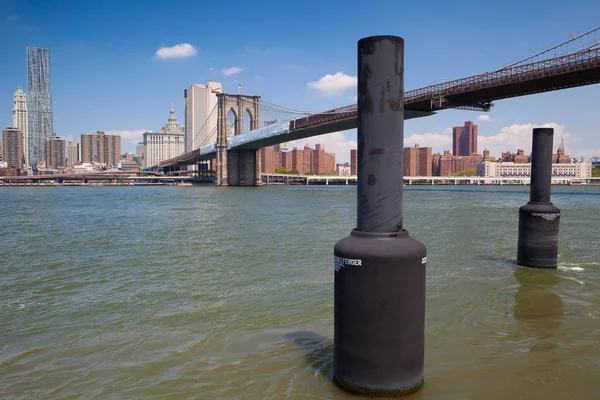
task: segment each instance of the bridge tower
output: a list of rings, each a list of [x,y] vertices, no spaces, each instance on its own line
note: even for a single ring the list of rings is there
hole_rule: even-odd
[[[260,159],[258,150],[253,149],[247,150],[228,150],[228,140],[231,136],[240,134],[244,132],[243,119],[246,112],[250,117],[250,130],[258,129],[260,125],[259,102],[261,97],[237,94],[217,93],[218,101],[217,138],[216,145],[216,186],[254,186],[261,185],[260,166]],[[232,127],[226,117],[231,110],[235,116],[235,121]]]

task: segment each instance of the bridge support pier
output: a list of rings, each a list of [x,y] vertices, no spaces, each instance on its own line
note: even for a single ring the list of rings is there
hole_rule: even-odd
[[[227,168],[228,186],[258,186],[262,185],[260,174],[260,161],[259,152],[255,150],[229,150],[227,153]]]
[[[519,221],[517,263],[521,266],[543,268],[557,268],[560,211],[551,201],[552,150],[553,140],[553,128],[535,128],[533,132],[531,166],[530,201],[519,209]]]
[[[403,95],[404,39],[392,36],[377,36],[361,39],[358,43],[358,75],[357,228],[346,238],[336,243],[334,250],[334,343],[333,380],[345,390],[363,395],[386,396],[407,394],[419,390],[423,384],[424,357],[425,275],[427,255],[425,246],[411,237],[403,227],[403,147],[404,99]]]
[[[258,186],[262,185],[260,173],[260,159],[258,150],[227,150],[226,147],[217,147],[216,177],[216,186]]]

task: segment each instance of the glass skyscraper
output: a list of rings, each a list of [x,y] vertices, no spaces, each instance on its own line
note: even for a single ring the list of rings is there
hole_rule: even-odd
[[[27,89],[28,117],[29,149],[29,163],[33,168],[41,161],[46,161],[46,141],[51,138],[53,131],[53,122],[52,105],[50,89],[50,61],[48,49],[33,47],[27,47]]]

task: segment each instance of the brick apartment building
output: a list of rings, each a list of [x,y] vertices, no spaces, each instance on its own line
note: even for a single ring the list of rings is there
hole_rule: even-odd
[[[432,176],[432,148],[426,147],[421,148],[418,143],[413,146],[415,147],[408,147],[404,148],[404,176]]]
[[[324,146],[317,144],[314,150],[307,145],[302,149],[294,148],[289,152],[277,151],[274,146],[261,149],[259,152],[262,173],[273,173],[277,168],[282,168],[288,171],[296,170],[299,174],[314,173],[318,175],[330,174],[334,174],[336,169],[335,158],[334,154],[326,152]]]

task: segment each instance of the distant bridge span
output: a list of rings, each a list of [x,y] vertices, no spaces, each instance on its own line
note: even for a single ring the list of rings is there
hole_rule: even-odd
[[[419,118],[433,115],[438,111],[450,108],[487,111],[494,105],[492,101],[600,83],[600,45],[596,44],[586,49],[569,54],[541,61],[507,67],[491,72],[429,86],[405,92],[404,96],[405,108],[405,119]],[[277,144],[319,135],[356,128],[357,124],[357,104],[351,105],[256,129],[229,138],[223,133],[218,132],[224,128],[218,128],[217,143],[213,143],[171,159],[161,162],[159,167],[166,171],[176,169],[216,157],[219,164],[218,148],[230,151],[255,151],[261,148]],[[217,95],[232,97],[237,95],[222,94]],[[258,178],[259,171],[253,175]],[[245,153],[244,160],[249,157]]]

